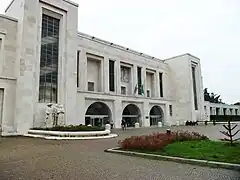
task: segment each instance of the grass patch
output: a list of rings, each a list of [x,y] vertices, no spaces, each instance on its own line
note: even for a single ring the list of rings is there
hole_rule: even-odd
[[[230,146],[230,144],[225,142],[212,141],[208,140],[203,140],[201,141],[189,141],[175,142],[166,146],[161,150],[157,150],[153,151],[141,149],[142,150],[132,150],[132,151],[148,153],[155,154],[170,156],[180,157],[193,159],[210,160],[208,161],[226,162],[231,163],[240,164],[240,144],[236,143],[234,146]]]
[[[55,126],[51,128],[40,128],[38,127],[30,129],[33,130],[38,130],[53,131],[64,131],[71,132],[86,131],[103,131],[106,129],[103,127],[93,126],[77,125],[75,126],[72,125],[68,126]]]

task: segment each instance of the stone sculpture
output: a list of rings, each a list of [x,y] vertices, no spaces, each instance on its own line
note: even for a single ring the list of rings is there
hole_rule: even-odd
[[[65,113],[63,106],[64,105],[59,104],[55,104],[49,103],[46,108],[46,113],[45,111],[46,115],[45,119],[46,127],[49,128],[55,126],[63,126],[65,125],[64,118],[64,111]]]
[[[52,127],[53,123],[52,112],[52,105],[54,104],[50,103],[48,104],[47,104],[45,112],[46,113],[45,120],[46,127],[48,128]]]

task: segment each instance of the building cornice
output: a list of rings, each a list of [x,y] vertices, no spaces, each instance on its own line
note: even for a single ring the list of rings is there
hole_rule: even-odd
[[[190,56],[199,60],[201,59],[189,53],[184,53],[186,54],[183,54],[175,56],[174,56],[163,60],[166,61],[176,58],[184,56]]]
[[[2,18],[10,20],[16,22],[18,22],[18,20],[12,17],[6,15],[0,14],[0,18]]]
[[[15,0],[12,0],[9,4],[5,10],[5,14],[6,13]]]
[[[164,63],[163,60],[159,59],[154,57],[137,51],[127,48],[123,46],[118,45],[108,41],[98,38],[95,37],[81,32],[77,32],[79,33],[77,35],[82,38],[88,39],[88,40],[92,41],[105,45],[110,46],[110,47],[118,49],[126,52],[131,53],[135,55],[137,55],[143,58],[144,58],[155,61],[162,63]]]
[[[74,2],[70,0],[62,0],[65,2],[77,7],[79,7],[79,4]]]

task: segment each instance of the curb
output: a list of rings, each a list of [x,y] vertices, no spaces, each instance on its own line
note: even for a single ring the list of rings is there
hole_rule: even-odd
[[[105,139],[109,139],[114,138],[118,136],[117,134],[110,134],[106,136],[99,136],[83,137],[66,137],[50,136],[38,135],[30,134],[26,134],[22,136],[26,137],[35,138],[39,138],[47,140],[90,140]]]
[[[133,151],[123,151],[118,149],[120,148],[112,148],[110,149],[106,149],[104,152],[120,154],[131,156],[139,157],[157,160],[163,160],[176,162],[181,163],[191,164],[196,165],[213,167],[218,168],[222,168],[227,169],[240,171],[240,164],[236,164],[220,162],[204,160],[195,159],[191,159],[178,157],[168,156],[152,154],[135,152]]]

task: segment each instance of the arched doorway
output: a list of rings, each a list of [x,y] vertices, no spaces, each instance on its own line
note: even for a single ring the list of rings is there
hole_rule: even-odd
[[[158,124],[158,122],[163,122],[163,112],[161,108],[161,107],[155,105],[155,106],[152,107],[150,111],[150,116],[149,114],[150,118],[150,126],[153,126]]]
[[[136,122],[140,123],[140,120],[139,119],[141,115],[141,113],[139,109],[136,105],[132,104],[127,105],[124,109],[122,114],[122,118],[126,121],[127,125],[127,127],[134,127]]]
[[[88,108],[85,115],[85,125],[87,125],[91,124],[93,126],[103,126],[108,123],[110,123],[112,117],[111,116],[111,111],[107,105],[101,102],[96,102],[92,104],[88,107]]]

